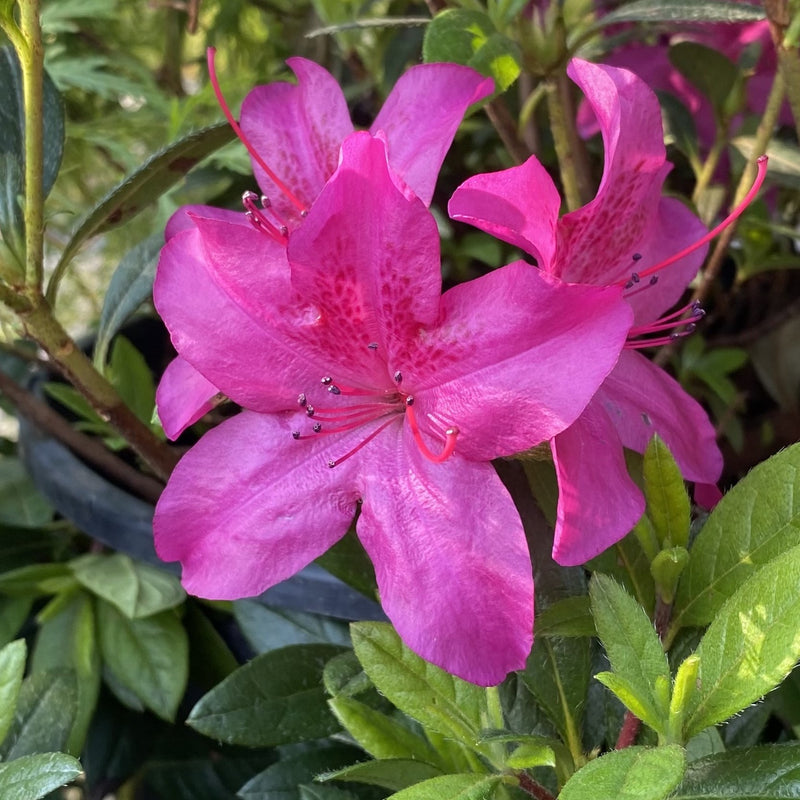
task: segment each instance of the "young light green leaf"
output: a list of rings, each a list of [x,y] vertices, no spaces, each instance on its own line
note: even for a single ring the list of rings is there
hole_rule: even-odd
[[[640,605],[618,584],[610,577],[596,572],[590,583],[590,595],[596,627],[607,654],[615,675],[622,679],[629,692],[637,699],[639,707],[637,715],[658,732],[666,730],[668,718],[668,707],[663,707],[656,690],[658,678],[669,681],[670,677],[669,665],[658,636],[650,619]]]
[[[474,745],[486,714],[486,695],[483,689],[460,679],[425,661],[406,647],[389,623],[361,622],[351,624],[351,635],[355,652],[371,681],[396,707],[432,730],[455,738],[468,746]]]
[[[506,759],[506,765],[513,769],[528,769],[541,766],[550,766],[554,767],[556,764],[555,753],[550,746],[523,742],[508,755]]]
[[[0,749],[0,759],[10,761],[31,754],[64,750],[71,731],[77,711],[77,689],[74,673],[67,670],[51,670],[31,675],[24,680],[19,692],[15,716]]]
[[[129,619],[144,618],[180,605],[186,596],[177,578],[159,569],[135,561],[128,556],[120,553],[108,554],[87,554],[71,561],[70,566],[78,581],[90,591],[113,605]]]
[[[441,775],[442,771],[436,767],[421,761],[401,759],[384,759],[358,763],[348,767],[318,775],[316,779],[322,781],[337,780],[348,781],[379,786],[391,791],[396,792],[418,783]]]
[[[558,800],[663,800],[668,797],[683,777],[685,762],[683,749],[675,745],[654,748],[632,747],[610,752],[590,762],[571,777],[564,786]]]
[[[0,650],[0,743],[1,745],[13,721],[19,693],[22,682],[25,666],[27,649],[24,639],[20,639],[8,644]]]
[[[688,542],[690,522],[690,506],[688,494],[679,468],[668,448],[659,435],[654,435],[648,444],[643,461],[644,487],[647,500],[647,514],[653,524],[654,530],[663,548],[685,547]]]
[[[112,190],[82,219],[73,232],[52,275],[47,293],[49,300],[53,300],[64,272],[78,249],[88,238],[129,220],[183,179],[187,172],[201,160],[233,139],[234,134],[228,123],[220,123],[194,132],[174,143],[153,156],[140,168]]]
[[[685,626],[704,626],[712,621],[722,605],[754,571],[798,542],[800,535],[800,445],[795,444],[759,465],[723,497],[694,541],[690,561],[679,582],[674,608],[672,630]]]
[[[411,786],[390,796],[390,800],[490,800],[502,779],[499,775],[488,776],[474,773],[441,776],[429,779]]]
[[[14,638],[28,617],[33,603],[33,598],[29,596],[9,597],[0,595],[0,646],[4,646]]]
[[[796,623],[800,610],[800,544],[761,568],[740,587],[720,609],[702,639],[696,652],[700,659],[698,686],[688,704],[684,734],[687,739],[709,726],[723,721],[745,708],[778,685],[792,669],[800,657],[800,635]]]
[[[203,734],[226,743],[254,747],[264,747],[324,737],[337,731],[339,726],[327,706],[321,678],[325,662],[343,651],[341,647],[321,644],[291,646],[261,654],[233,673],[199,701],[191,711],[186,724]]]
[[[0,795],[5,800],[38,800],[78,777],[82,771],[81,765],[74,757],[61,753],[39,753],[24,756],[7,763],[0,764]]]
[[[689,765],[683,779],[670,800],[718,800],[722,798],[728,800],[800,800],[800,742],[794,741],[781,744],[773,744],[744,749],[734,749],[711,755],[695,761]]]
[[[437,763],[437,755],[425,739],[395,720],[354,699],[342,696],[329,700],[329,704],[334,714],[341,724],[364,750],[376,759],[413,759],[433,764]]]
[[[128,619],[109,603],[99,599],[97,606],[97,618],[102,654],[105,665],[120,683],[131,692],[148,708],[162,718],[172,722],[185,689],[188,677],[188,637],[175,612],[167,611],[141,619]]]

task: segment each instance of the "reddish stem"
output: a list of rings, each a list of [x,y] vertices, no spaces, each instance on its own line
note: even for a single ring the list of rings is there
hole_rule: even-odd
[[[548,790],[525,773],[521,773],[516,774],[521,789],[529,795],[537,800],[556,800]]]
[[[641,726],[641,720],[630,711],[626,710],[624,719],[616,745],[615,749],[619,750],[633,745],[635,741]]]

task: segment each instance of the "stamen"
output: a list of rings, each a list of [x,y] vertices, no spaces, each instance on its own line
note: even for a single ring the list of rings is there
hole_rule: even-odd
[[[304,218],[308,213],[303,204],[266,164],[245,136],[239,124],[235,119],[226,102],[220,88],[215,69],[215,57],[216,49],[210,46],[207,50],[207,60],[210,80],[217,100],[228,122],[240,140],[245,146],[256,162],[287,198]]]
[[[304,407],[307,405],[307,399],[305,393],[300,393],[297,398],[297,402],[299,406]]]
[[[351,450],[344,455],[336,459],[332,459],[328,461],[328,467],[333,468],[339,465],[343,462],[351,457],[382,432],[387,427],[394,422],[394,415],[373,431],[362,441]]]
[[[394,380],[398,385],[402,383],[402,374],[399,370],[394,373],[393,378]]]
[[[287,240],[288,228],[284,225],[277,227],[271,222],[267,218],[255,205],[255,201],[258,197],[254,192],[250,191],[243,192],[242,203],[246,210],[246,215],[256,229],[263,232],[279,243],[285,244]]]
[[[379,346],[377,342],[372,342],[367,345],[368,350],[369,349],[375,351],[377,350]]]
[[[714,238],[726,228],[735,222],[754,199],[762,185],[766,176],[768,159],[766,155],[758,157],[757,164],[758,172],[753,184],[744,198],[724,220],[705,235],[695,242],[677,253],[637,274],[641,278],[649,276],[685,257],[698,249]],[[618,284],[627,287],[627,282]]]
[[[458,428],[452,427],[448,428],[445,434],[446,440],[445,446],[441,453],[437,454],[433,453],[427,446],[422,438],[417,422],[415,411],[413,409],[414,400],[412,396],[406,397],[406,414],[414,440],[423,455],[434,463],[441,463],[448,459],[452,455],[455,450],[457,437],[459,433]]]
[[[697,300],[685,306],[660,318],[653,323],[646,325],[632,327],[629,332],[628,339],[624,345],[625,349],[639,349],[668,344],[678,339],[693,334],[697,328],[696,321],[705,316],[705,312]],[[659,334],[667,331],[672,331],[668,336],[658,336],[651,338],[644,338],[655,334]]]

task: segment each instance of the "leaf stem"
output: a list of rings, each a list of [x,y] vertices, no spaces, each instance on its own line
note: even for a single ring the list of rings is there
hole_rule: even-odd
[[[524,772],[516,773],[520,787],[524,792],[537,800],[555,800],[548,790]]]

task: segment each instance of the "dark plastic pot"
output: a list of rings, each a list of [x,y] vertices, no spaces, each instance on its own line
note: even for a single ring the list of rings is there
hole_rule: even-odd
[[[154,507],[112,484],[79,459],[65,446],[22,418],[20,422],[19,452],[36,485],[57,511],[90,537],[112,549],[175,574],[179,574],[179,564],[161,562],[154,549],[152,523]],[[321,614],[344,619],[386,619],[379,605],[345,584],[317,565],[311,564],[296,575],[263,593],[258,599],[266,605]]]

